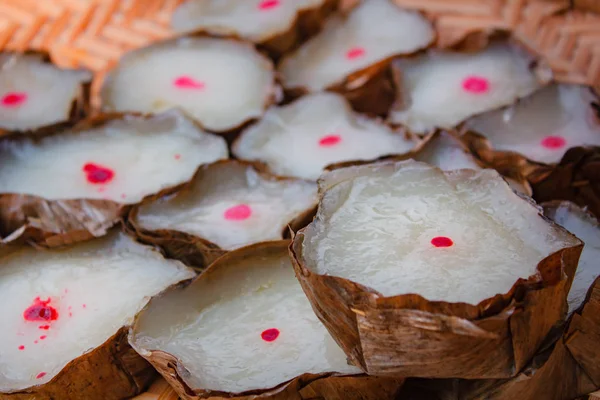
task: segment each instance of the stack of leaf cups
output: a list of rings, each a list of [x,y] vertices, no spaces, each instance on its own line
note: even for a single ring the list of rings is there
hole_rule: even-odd
[[[587,87],[554,82],[545,62],[513,41],[488,38],[476,48],[434,49],[436,29],[423,14],[401,8],[390,0],[364,0],[347,6],[336,0],[264,1],[195,0],[183,3],[173,16],[173,26],[181,36],[128,53],[109,74],[101,89],[102,110],[89,110],[91,72],[60,69],[41,53],[0,54],[0,298],[4,328],[0,334],[0,399],[124,399],[140,394],[161,374],[182,399],[543,399],[568,400],[600,388],[596,343],[600,340],[600,230],[597,218],[600,178],[597,172],[600,138],[595,94]]]

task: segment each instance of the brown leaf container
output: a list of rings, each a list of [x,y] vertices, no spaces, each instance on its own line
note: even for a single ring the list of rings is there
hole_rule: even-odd
[[[0,193],[0,244],[8,243],[16,240],[28,242],[39,246],[49,248],[58,247],[103,236],[107,233],[108,229],[120,222],[130,209],[131,205],[109,200],[77,199],[57,200],[48,200],[38,196],[10,193]],[[99,114],[79,122],[71,129],[65,132],[60,129],[55,129],[34,137],[29,135],[13,136],[0,139],[6,141],[30,141],[34,142],[44,136],[57,135],[77,135],[83,131],[99,127],[111,121],[132,117],[141,119],[152,118],[152,116],[141,116],[137,114],[113,114]],[[178,187],[165,189],[154,195],[147,196],[148,199],[159,197],[174,192]]]
[[[565,248],[546,257],[537,266],[537,274],[517,281],[509,292],[486,299],[476,305],[428,300],[416,294],[408,294],[386,297],[371,288],[343,278],[316,273],[307,266],[302,251],[306,228],[298,232],[290,247],[290,253],[297,276],[317,315],[352,362],[370,375],[439,378],[455,378],[476,379],[513,377],[526,366],[552,328],[564,318],[566,307],[566,298],[582,249],[581,244]],[[325,182],[321,190],[328,188]],[[349,171],[345,174],[352,176],[353,172]]]
[[[534,198],[540,202],[556,200],[568,200],[587,208],[600,219],[600,147],[577,147],[569,150],[563,157],[560,163],[554,167],[550,166],[538,169],[528,178],[532,185]]]
[[[316,374],[306,373],[272,388],[260,389],[242,393],[230,393],[189,387],[184,378],[187,370],[183,362],[173,355],[162,351],[144,349],[143,355],[184,400],[197,400],[201,399],[220,400],[230,399],[241,400],[307,400],[321,398],[332,400],[343,400],[351,398],[358,400],[378,400],[393,399],[404,382],[404,378],[372,377],[361,374],[355,375],[345,375],[334,373],[326,373]],[[226,254],[213,263],[207,270],[187,286],[175,287],[169,290],[192,290],[194,286],[202,287],[217,279],[228,271],[234,272],[243,268],[252,268],[246,264],[253,258],[264,260],[268,257],[286,257],[289,241],[283,240],[256,244],[235,250]],[[152,299],[136,318],[129,336],[130,343],[136,348],[134,334],[141,324],[141,320],[151,318],[153,306],[169,296],[170,291],[166,291]]]
[[[573,317],[568,326],[555,343],[551,343],[547,349],[537,354],[529,365],[515,377],[507,380],[481,380],[477,381],[459,380],[417,380],[407,383],[400,397],[415,400],[476,400],[480,399],[493,400],[570,400],[586,395],[600,387],[600,369],[597,361],[600,357],[597,344],[600,339],[600,277],[590,289],[586,303]]]
[[[169,258],[177,259],[194,268],[202,270],[227,252],[216,244],[204,238],[180,231],[164,229],[158,230],[150,230],[142,228],[136,219],[141,206],[156,201],[161,201],[160,196],[154,196],[135,206],[128,214],[125,226],[127,232],[145,243],[152,244],[160,247]],[[204,179],[211,176],[213,170],[224,167],[237,168],[255,167],[251,164],[243,161],[226,160],[200,167],[191,181],[178,187],[175,194],[167,195],[169,199],[162,199],[162,201],[175,201],[179,199],[189,198],[190,194],[194,193],[194,188]],[[316,205],[300,214],[286,225],[281,227],[281,238],[288,237],[289,229],[295,231],[307,225],[312,219],[316,211]],[[261,170],[260,166],[256,166],[256,170],[263,178],[276,181],[294,181],[294,178],[277,177]]]

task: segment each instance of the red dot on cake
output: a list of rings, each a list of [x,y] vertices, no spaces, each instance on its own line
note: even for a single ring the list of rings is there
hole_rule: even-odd
[[[258,7],[259,9],[264,11],[273,9],[281,5],[279,0],[264,0],[260,2]]]
[[[42,378],[47,374],[44,372],[40,372],[36,377],[36,379],[38,379]]]
[[[196,90],[202,89],[205,87],[205,83],[201,81],[195,79],[189,76],[181,76],[176,78],[173,82],[174,86],[181,89],[198,89]]]
[[[541,141],[541,145],[546,148],[551,149],[559,149],[565,147],[566,143],[566,141],[563,137],[557,136],[547,136]]]
[[[24,350],[25,348],[25,346],[23,345],[21,345],[17,348],[20,350]]]
[[[482,94],[488,92],[490,88],[490,84],[489,80],[483,77],[479,76],[471,75],[473,76],[469,76],[463,80],[462,85],[463,89],[467,92],[475,94]]]
[[[360,47],[354,47],[347,51],[346,56],[347,59],[352,60],[362,57],[366,54],[366,50],[364,48]]]
[[[319,145],[322,147],[328,147],[336,145],[341,142],[342,139],[340,135],[329,135],[324,137],[319,140]]]
[[[450,238],[442,236],[438,236],[440,237],[435,237],[431,240],[431,244],[435,247],[450,247],[455,243]]]
[[[227,220],[240,221],[248,219],[252,214],[252,210],[248,205],[244,204],[239,204],[241,205],[234,206],[227,209],[224,214],[224,218]]]
[[[110,182],[114,178],[115,174],[114,171],[106,167],[92,163],[86,163],[82,169],[85,174],[87,179],[89,183],[96,184],[102,184]]]
[[[3,96],[0,102],[3,106],[8,107],[16,107],[22,105],[27,99],[27,95],[26,93],[18,92],[10,92]]]
[[[266,330],[261,333],[261,337],[264,341],[268,342],[272,342],[276,340],[280,334],[279,330],[275,328],[271,328]]]

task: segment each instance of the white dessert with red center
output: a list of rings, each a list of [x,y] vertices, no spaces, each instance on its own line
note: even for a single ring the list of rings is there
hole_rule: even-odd
[[[465,127],[486,136],[495,150],[514,151],[534,161],[550,163],[558,162],[569,148],[584,145],[600,146],[600,120],[591,103],[599,101],[589,88],[583,86],[563,84],[556,84],[545,88],[509,107],[484,114],[467,121]]]
[[[0,127],[8,130],[23,131],[36,129],[45,126],[70,120],[74,102],[82,96],[82,84],[92,81],[92,75],[89,71],[77,70],[63,70],[44,60],[42,54],[24,54],[20,55],[5,53],[0,55]]]
[[[135,221],[136,225],[147,230],[169,229],[187,233],[200,237],[216,244],[223,249],[230,250],[246,245],[263,241],[281,239],[288,223],[314,207],[317,201],[317,189],[315,183],[292,179],[281,180],[259,173],[249,165],[232,161],[225,163],[218,163],[204,167],[196,177],[189,188],[175,195],[162,200],[143,205],[139,208]]]
[[[108,77],[102,89],[101,95],[104,109],[108,111],[135,111],[145,113],[154,113],[173,108],[180,108],[211,131],[227,131],[238,127],[248,121],[261,116],[273,99],[275,90],[273,66],[270,60],[258,52],[251,44],[235,40],[206,37],[186,37],[158,43],[126,54]]]
[[[0,142],[0,193],[13,193],[39,196],[49,200],[74,199],[104,199],[126,204],[138,203],[146,196],[190,180],[200,165],[228,158],[228,151],[225,139],[205,132],[179,112],[173,111],[148,118],[128,116],[121,120],[112,120],[95,127],[79,132],[69,132],[48,136],[36,141],[24,140],[6,141]]]
[[[133,347],[147,358],[155,351],[167,352],[177,358],[179,371],[185,370],[181,377],[189,387],[197,390],[236,393],[273,388],[305,373],[320,374],[326,372],[344,374],[361,373],[358,368],[348,365],[344,354],[315,315],[295,276],[287,251],[287,247],[285,242],[267,251],[245,252],[243,256],[229,256],[228,262],[217,262],[186,289],[170,291],[154,299],[139,317],[130,338]]]
[[[398,105],[391,111],[389,118],[392,123],[404,125],[414,132],[426,132],[436,128],[452,128],[471,116],[511,104],[520,98],[530,94],[540,87],[540,83],[531,67],[532,58],[519,49],[508,45],[496,44],[483,51],[471,54],[433,51],[414,59],[399,59],[394,61],[394,67],[400,72],[401,80]]]
[[[571,313],[575,311],[584,303],[587,293],[594,282],[600,275],[600,265],[598,260],[600,259],[600,225],[596,219],[573,204],[563,203],[557,206],[551,206],[546,212],[553,220],[571,232],[583,241],[585,244],[568,297],[569,311]]]
[[[292,27],[299,13],[308,10],[318,8],[324,4],[327,0],[250,0],[246,1],[232,0],[191,0],[183,3],[176,9],[172,16],[171,25],[175,31],[180,32],[205,31],[223,34],[234,34],[256,43],[260,43],[284,33]]]
[[[4,253],[0,258],[0,318],[2,322],[0,333],[0,393],[23,389],[50,381],[70,362],[104,343],[122,327],[131,324],[135,315],[147,303],[148,299],[171,285],[194,276],[192,271],[179,262],[166,260],[153,248],[141,245],[121,234],[114,234],[107,237],[58,251],[47,251],[43,252],[27,249]]]
[[[332,17],[326,24],[324,30],[318,35],[307,42],[294,53],[284,59],[279,68],[284,88],[303,88],[313,91],[322,90],[342,81],[346,76],[394,56],[413,53],[428,46],[434,38],[434,32],[429,22],[419,13],[402,9],[389,0],[367,0],[356,6],[347,17],[339,16]]]
[[[309,267],[317,273],[341,277],[369,287],[387,297],[412,293],[418,294],[431,301],[461,302],[476,304],[497,294],[507,293],[519,278],[526,278],[537,273],[537,264],[549,255],[565,247],[576,245],[578,241],[567,232],[541,218],[538,208],[514,193],[498,173],[492,170],[475,171],[466,169],[444,172],[427,164],[411,161],[339,169],[324,175],[321,182],[324,192],[316,219],[304,230],[303,257]]]
[[[413,149],[416,143],[378,121],[354,113],[342,96],[330,93],[317,93],[305,96],[288,105],[269,109],[261,121],[244,131],[234,144],[232,151],[240,159],[260,161],[266,163],[273,172],[280,175],[301,177],[307,179],[317,179],[327,165],[343,161],[358,160],[371,160],[385,155],[406,153]]]

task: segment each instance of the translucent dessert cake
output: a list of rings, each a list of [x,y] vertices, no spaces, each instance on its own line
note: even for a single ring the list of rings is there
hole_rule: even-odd
[[[126,54],[107,78],[101,92],[104,111],[135,111],[145,113],[156,113],[172,108],[180,108],[208,130],[223,132],[234,129],[255,118],[260,117],[276,96],[272,62],[256,50],[251,44],[237,40],[205,37],[185,37],[158,43]]]
[[[44,54],[32,53],[19,54],[9,53],[0,53],[0,128],[17,131],[33,130],[41,127],[69,121],[74,107],[75,102],[84,101],[83,85],[91,82],[93,76],[90,72],[82,70],[67,70],[61,69],[46,60]]]
[[[558,163],[568,148],[586,145],[600,146],[600,120],[591,103],[598,101],[590,89],[584,86],[564,84],[553,84],[521,100],[517,104],[477,116],[469,120],[465,125],[465,130],[472,130],[485,136],[495,150],[516,152],[534,161],[549,163]]]
[[[166,352],[178,359],[177,368],[186,384],[195,391],[236,393],[273,388],[304,373],[318,374],[329,372],[344,374],[361,373],[358,368],[348,365],[344,354],[315,315],[296,278],[287,253],[287,242],[275,244],[266,243],[252,250],[245,248],[235,251],[216,263],[184,290],[174,290],[154,299],[139,317],[129,340],[136,350],[152,361],[152,353],[158,351]]]
[[[132,323],[135,315],[147,302],[149,298],[175,283],[193,277],[193,272],[179,262],[166,260],[154,249],[141,245],[121,234],[113,234],[107,237],[58,251],[36,251],[31,248],[14,251],[4,251],[0,257],[0,300],[4,305],[0,310],[3,328],[0,332],[0,392],[23,389],[49,382],[72,360],[83,355],[106,341],[122,327]]]
[[[234,144],[232,150],[233,154],[240,159],[264,162],[276,174],[316,180],[327,165],[343,161],[356,160],[370,160],[386,155],[407,153],[416,146],[416,142],[375,120],[359,114],[355,114],[342,96],[337,94],[321,92],[305,96],[288,105],[270,108],[261,121],[244,131]]]
[[[260,173],[250,165],[234,161],[216,163],[203,167],[190,186],[176,195],[142,205],[135,216],[135,224],[142,229],[151,230],[167,229],[188,233],[205,239],[216,244],[222,249],[231,250],[241,246],[264,241],[281,239],[288,223],[312,209],[317,203],[317,188],[315,183],[293,179],[279,179]]]
[[[127,116],[123,119],[112,119],[75,133],[70,131],[44,137],[37,141],[27,140],[4,141],[0,143],[0,193],[12,193],[38,196],[49,200],[72,199],[104,199],[126,204],[138,203],[146,196],[190,180],[200,165],[228,158],[228,148],[223,138],[207,133],[177,111],[172,111],[147,118]]]
[[[519,278],[528,278],[536,273],[537,264],[549,255],[563,248],[575,245],[578,241],[566,231],[541,219],[538,208],[514,193],[498,173],[492,170],[461,170],[445,172],[426,164],[410,160],[405,162],[380,164],[336,170],[325,175],[322,182],[324,192],[316,219],[304,230],[303,256],[309,267],[320,274],[338,276],[373,288],[384,296],[416,293],[431,301],[461,302],[476,304],[497,294],[507,293]]]
[[[390,0],[370,0],[362,2],[352,10],[348,16],[334,16],[328,20],[322,32],[304,44],[295,52],[284,58],[278,69],[281,75],[284,88],[303,88],[309,91],[319,91],[341,82],[349,75],[395,56],[413,53],[428,46],[434,40],[434,31],[427,19],[416,12],[405,10],[397,6]]]
[[[401,78],[398,103],[390,113],[389,118],[390,122],[404,125],[414,132],[424,133],[435,128],[452,128],[471,116],[508,105],[540,88],[542,83],[531,66],[533,58],[521,50],[508,44],[497,43],[478,53],[467,53],[432,51],[413,59],[398,59],[394,61],[394,66]]]

